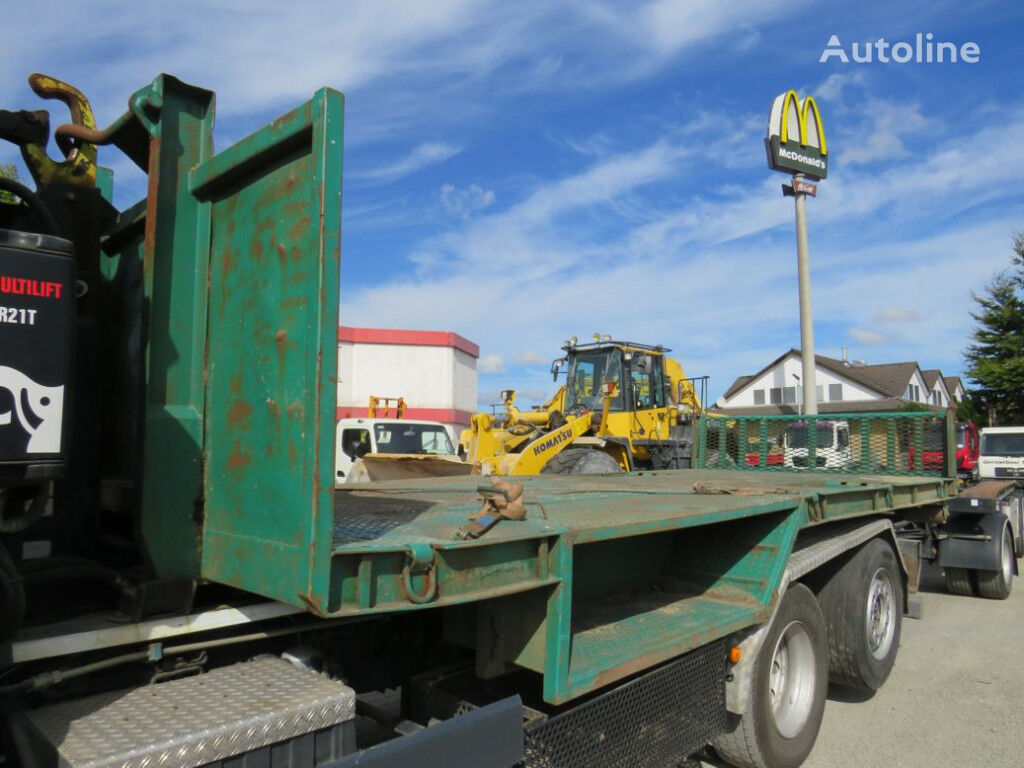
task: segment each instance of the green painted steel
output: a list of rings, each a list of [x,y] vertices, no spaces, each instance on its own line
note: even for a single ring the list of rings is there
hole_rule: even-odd
[[[333,508],[334,440],[341,207],[342,94],[324,89],[306,103],[193,170],[189,179],[193,194],[212,205],[206,376],[207,384],[202,576],[290,602],[300,601],[316,612],[326,612]]]
[[[110,436],[110,474],[139,479],[129,487],[146,556],[158,578],[208,578],[319,610],[309,595],[328,596],[331,548],[336,337],[339,278],[343,128],[343,96],[325,88],[305,104],[219,154],[213,154],[214,94],[163,74],[131,96],[129,110],[106,130],[112,142],[149,175],[146,199],[122,212],[104,241],[107,312],[105,332],[110,341],[112,398],[120,409]]]
[[[912,466],[878,475],[871,460],[840,472],[740,473],[727,469],[750,452],[755,467],[769,465],[771,438],[792,421],[782,417],[701,420],[698,431],[698,463],[717,450],[714,468],[604,476],[524,476],[526,519],[502,521],[478,540],[465,541],[455,535],[480,507],[479,476],[333,487],[336,339],[340,252],[343,96],[325,88],[311,100],[217,155],[212,152],[213,94],[163,75],[131,97],[130,110],[107,131],[115,144],[149,174],[147,199],[121,213],[104,244],[114,366],[112,393],[128,416],[111,443],[139,498],[139,526],[156,576],[209,579],[333,617],[359,617],[439,609],[445,637],[475,653],[477,673],[490,677],[514,665],[541,673],[545,700],[562,703],[768,618],[799,530],[837,520],[941,505],[954,493],[955,482],[941,475],[915,478]],[[934,414],[849,415],[849,441],[868,457],[881,434],[889,470],[910,450],[923,466],[929,449],[925,430]],[[806,447],[810,465],[829,449],[811,429]]]
[[[107,304],[105,333],[112,372],[110,398],[118,410],[107,422],[118,425],[105,441],[124,475],[140,478],[132,488],[144,550],[157,575],[164,578],[194,578],[199,576],[202,496],[205,387],[206,282],[209,232],[209,205],[189,194],[185,184],[190,168],[212,155],[213,94],[163,74],[132,96],[133,108],[108,129],[114,143],[148,173],[147,198],[121,214],[102,245],[109,258],[103,266]]]
[[[854,517],[886,515],[943,504],[955,493],[955,481],[940,478],[801,473],[767,474],[708,469],[634,473],[615,476],[542,476],[521,478],[528,513],[523,521],[503,521],[478,541],[460,541],[454,534],[479,507],[478,477],[390,482],[344,487],[337,491],[329,614],[338,617],[447,608],[447,620],[465,625],[448,631],[453,639],[476,652],[478,672],[493,674],[511,663],[544,674],[544,698],[553,703],[565,702],[710,641],[767,619],[796,536],[802,528]],[[465,616],[475,609],[477,622]]]

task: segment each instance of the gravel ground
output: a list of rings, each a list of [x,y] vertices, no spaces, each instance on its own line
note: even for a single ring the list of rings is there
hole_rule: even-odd
[[[927,569],[922,579],[923,619],[904,619],[901,644],[895,667],[886,685],[871,697],[832,686],[821,730],[805,768],[937,768],[946,766],[995,768],[1024,765],[1024,579],[1015,579],[1013,591],[1005,602],[955,596],[945,593],[943,576],[937,569]]]

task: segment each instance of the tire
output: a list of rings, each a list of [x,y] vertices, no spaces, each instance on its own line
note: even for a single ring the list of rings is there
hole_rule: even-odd
[[[869,691],[878,690],[885,682],[894,666],[900,639],[903,610],[903,589],[902,574],[892,548],[882,539],[873,539],[862,546],[837,569],[824,585],[818,596],[825,619],[829,638],[829,680],[838,684]]]
[[[602,474],[621,473],[622,469],[618,462],[609,454],[595,448],[575,448],[571,447],[564,450],[552,458],[541,470],[541,474]]]
[[[743,716],[730,715],[730,730],[718,737],[713,743],[715,750],[725,761],[742,768],[793,768],[802,764],[814,746],[824,710],[828,681],[828,647],[825,621],[815,595],[803,584],[793,584],[785,593],[754,662],[751,691]]]
[[[1007,599],[1011,592],[1015,565],[1014,547],[1010,525],[1005,525],[1000,540],[1000,569],[994,571],[980,570],[976,571],[976,576],[978,592],[982,597],[1001,600]]]
[[[966,596],[973,596],[975,592],[973,573],[970,569],[948,567],[944,569],[947,589],[952,594]]]

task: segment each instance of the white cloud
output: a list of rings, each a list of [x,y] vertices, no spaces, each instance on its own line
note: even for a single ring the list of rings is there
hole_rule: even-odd
[[[848,335],[855,340],[866,345],[878,345],[886,343],[890,338],[877,332],[866,329],[858,328],[852,328],[848,330]]]
[[[737,374],[755,370],[797,342],[792,204],[779,196],[777,175],[717,199],[714,194],[665,202],[653,191],[644,221],[626,221],[611,205],[619,198],[644,194],[648,186],[684,174],[698,162],[667,137],[637,150],[604,157],[578,172],[536,187],[523,201],[499,212],[488,212],[420,248],[445,255],[446,265],[417,281],[398,279],[345,297],[352,312],[372,324],[407,326],[422,322],[422,307],[431,306],[431,323],[456,330],[507,360],[524,353],[518,339],[528,338],[539,356],[554,357],[562,340],[572,335],[587,337],[593,329],[672,347],[690,375],[712,374],[712,394],[728,385]],[[986,128],[933,147],[925,158],[901,160],[882,172],[847,170],[822,184],[822,195],[809,206],[816,323],[849,330],[849,337],[872,347],[879,360],[917,359],[928,366],[956,373],[969,327],[970,293],[1006,262],[1006,244],[1024,212],[1019,205],[983,206],[987,200],[1001,196],[1024,163],[1024,114],[1010,112]],[[478,290],[480,285],[514,285],[516,320],[494,310],[494,294]],[[988,146],[997,134],[1004,151],[997,157],[975,157],[975,166],[963,162],[961,146]],[[511,371],[507,383],[520,389],[541,387],[548,377],[541,370]],[[617,216],[617,235],[609,240],[602,229],[577,224]],[[644,310],[609,317],[606,307],[621,305],[624,299]],[[823,353],[839,356],[843,336],[829,338],[835,350],[818,345]],[[896,325],[884,333],[871,329],[878,317]],[[957,223],[955,213],[972,208],[971,224]],[[697,333],[681,316],[700,319]],[[922,321],[910,326],[911,312]]]
[[[740,43],[749,38],[753,25],[769,21],[781,15],[777,6],[757,0],[657,0],[646,4],[637,11],[636,35],[646,39],[654,52],[664,55],[674,54],[687,47],[703,43],[741,31]],[[795,4],[788,4],[787,12],[795,10]]]
[[[819,103],[832,102],[832,106],[837,106],[847,88],[863,86],[866,82],[867,78],[865,70],[855,69],[848,72],[835,73],[831,74],[819,85],[810,92]]]
[[[841,161],[848,165],[873,163],[884,160],[891,160],[903,157],[909,154],[903,139],[918,133],[928,127],[928,122],[922,114],[918,104],[878,99],[869,99],[863,108],[870,118],[866,125],[861,126],[855,133],[861,140],[848,144],[854,148],[840,153]]]
[[[482,373],[494,373],[503,372],[505,368],[502,358],[496,354],[491,354],[480,357],[478,363],[478,370]]]
[[[920,319],[919,315],[916,311],[900,307],[882,307],[874,316],[876,323],[902,323],[916,321]]]
[[[364,178],[385,181],[392,181],[415,172],[427,166],[442,163],[461,152],[461,148],[455,145],[439,142],[429,142],[418,145],[405,157],[388,165],[350,175],[359,178]]]
[[[469,220],[472,215],[489,207],[495,202],[496,197],[493,190],[487,190],[476,184],[471,184],[467,187],[461,189],[450,183],[444,185],[438,190],[441,203],[446,212],[463,220]]]
[[[515,358],[517,363],[529,366],[547,366],[553,358],[553,353],[544,354],[533,349],[529,349],[521,352]]]

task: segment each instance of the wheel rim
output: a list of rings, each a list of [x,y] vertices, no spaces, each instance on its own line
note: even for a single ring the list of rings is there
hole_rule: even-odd
[[[814,704],[815,672],[816,661],[813,644],[805,626],[800,621],[792,621],[780,634],[774,649],[769,676],[769,699],[776,728],[784,738],[793,738],[801,732],[809,717]]]
[[[1012,544],[1009,537],[1004,529],[1001,565],[1004,583],[1009,584],[1012,578],[1013,572],[1013,555]]]
[[[884,568],[879,568],[872,577],[869,589],[866,610],[866,626],[868,647],[873,657],[877,660],[885,659],[890,650],[894,639],[896,623],[896,605],[894,588],[889,571]]]

